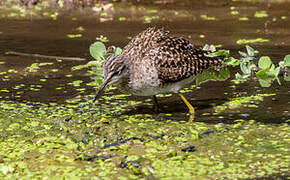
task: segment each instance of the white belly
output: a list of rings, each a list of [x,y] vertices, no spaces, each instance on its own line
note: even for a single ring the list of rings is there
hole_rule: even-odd
[[[130,88],[126,88],[124,89],[125,91],[137,96],[151,96],[159,94],[173,93],[177,93],[183,88],[190,84],[195,80],[195,76],[188,78],[181,81],[172,83],[168,83],[162,86],[153,86],[147,85],[137,89]]]

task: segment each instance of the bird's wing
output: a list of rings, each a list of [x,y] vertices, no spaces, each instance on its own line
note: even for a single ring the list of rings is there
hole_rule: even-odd
[[[211,57],[205,56],[211,52],[202,49],[202,47],[197,46],[193,46],[189,41],[183,38],[179,38],[166,36],[163,36],[157,40],[156,47],[151,49],[148,54],[155,62],[156,67],[158,71],[159,78],[163,83],[179,81],[190,77],[196,75],[206,69],[210,67],[214,67],[222,65],[224,61],[224,57]]]

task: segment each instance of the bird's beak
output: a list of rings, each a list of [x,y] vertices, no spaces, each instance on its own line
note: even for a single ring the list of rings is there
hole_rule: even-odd
[[[103,83],[99,89],[98,90],[93,100],[94,103],[101,95],[102,95],[103,91],[110,81],[111,81],[112,77],[108,77],[110,78],[105,79]]]

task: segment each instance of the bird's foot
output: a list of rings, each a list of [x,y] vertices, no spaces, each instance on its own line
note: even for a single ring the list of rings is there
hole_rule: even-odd
[[[189,121],[187,122],[192,123],[194,121],[195,117],[195,110],[192,106],[192,109],[189,109]]]

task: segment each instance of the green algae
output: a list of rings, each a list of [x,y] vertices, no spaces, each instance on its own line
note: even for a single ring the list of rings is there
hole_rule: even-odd
[[[70,83],[67,84],[75,87],[80,87],[80,85],[84,82],[81,80],[76,80]]]
[[[261,43],[265,42],[269,42],[269,40],[267,39],[261,38],[258,38],[254,39],[241,39],[237,40],[237,42],[235,43],[240,44],[244,44],[255,43],[259,43],[257,42]]]
[[[201,15],[200,17],[205,20],[218,20],[214,17],[211,17],[207,15]]]
[[[41,63],[33,63],[25,69],[27,70],[25,71],[30,72],[37,72],[39,70],[41,66],[46,66],[55,64],[52,62],[43,62]]]
[[[277,95],[275,94],[259,94],[250,96],[243,97],[239,97],[233,98],[230,100],[221,105],[217,106],[214,108],[216,112],[220,112],[226,110],[232,110],[239,109],[243,107],[249,107],[254,108],[259,107],[254,103],[256,102],[265,100],[264,99],[264,97],[273,96]]]
[[[255,12],[254,17],[259,18],[263,18],[268,17],[268,15],[266,11],[262,10],[263,11],[257,11]]]
[[[202,178],[229,179],[262,177],[278,173],[285,177],[289,171],[289,141],[288,136],[289,128],[287,124],[274,125],[258,123],[254,120],[248,121],[238,120],[233,124],[210,124],[199,122],[190,123],[167,120],[161,121],[148,114],[121,115],[115,118],[113,114],[131,105],[127,104],[113,110],[104,106],[100,109],[90,103],[78,104],[79,100],[71,100],[66,105],[34,103],[16,103],[5,101],[0,101],[0,161],[0,177],[5,178],[57,178],[61,177],[65,179],[98,178],[104,179],[121,177],[126,178],[191,178],[198,179]],[[239,99],[245,104],[253,99],[258,100],[271,94]],[[113,97],[121,100],[128,95],[119,95]],[[188,151],[182,151],[188,147],[194,147]],[[232,105],[224,108],[231,108]]]
[[[231,14],[234,15],[238,15],[240,13],[237,11],[231,11]]]
[[[248,21],[250,19],[247,17],[240,17],[239,20],[242,21]]]
[[[70,38],[81,38],[82,36],[82,34],[67,34],[67,37]]]

